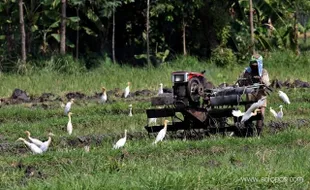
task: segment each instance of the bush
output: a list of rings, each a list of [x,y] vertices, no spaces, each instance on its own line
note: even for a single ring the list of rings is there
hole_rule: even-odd
[[[57,56],[52,56],[50,61],[46,61],[47,65],[46,64],[47,69],[55,71],[64,73],[71,74],[83,71],[86,71],[85,65],[81,61],[77,60],[77,61],[70,55],[55,55]]]
[[[211,62],[218,66],[223,67],[227,66],[228,65],[232,65],[237,63],[237,59],[235,55],[234,54],[231,49],[227,48],[222,48],[220,47],[213,50],[211,56]]]

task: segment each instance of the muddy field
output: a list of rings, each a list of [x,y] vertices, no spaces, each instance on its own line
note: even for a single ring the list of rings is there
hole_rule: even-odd
[[[45,109],[50,109],[59,108],[60,104],[65,104],[69,99],[73,98],[79,100],[77,104],[86,104],[90,101],[97,102],[101,94],[100,92],[99,92],[89,96],[82,92],[69,92],[63,97],[46,91],[39,96],[28,95],[23,89],[15,89],[12,93],[12,97],[1,98],[1,106],[7,106],[15,104],[26,104],[29,108],[36,107],[41,107]],[[83,147],[87,145],[98,146],[102,143],[103,140],[109,140],[121,137],[121,134],[94,134],[96,135],[78,136],[73,138],[59,137],[57,144],[61,147]],[[309,126],[309,120],[305,119],[298,119],[291,121],[270,121],[265,124],[265,129],[269,132],[274,134],[284,130],[291,126],[295,126],[299,128]],[[13,154],[18,153],[24,153],[29,151],[22,143],[14,143],[6,141],[5,137],[0,134],[0,151]],[[156,95],[158,91],[153,91],[146,89],[140,90],[131,93],[129,98],[125,100],[131,102],[137,101],[140,102],[150,102],[150,98]],[[299,80],[294,80],[293,82],[285,81],[273,80],[271,86],[273,88],[309,88],[310,84]],[[123,92],[121,88],[116,88],[107,92],[109,98],[107,102],[109,104],[119,101],[125,101],[122,98]],[[140,132],[132,132],[128,134],[128,139],[131,140],[149,138],[150,136],[147,132],[144,131]],[[182,139],[182,132],[170,132],[167,136],[167,138],[178,138]],[[126,114],[128,110],[112,110],[112,114]],[[144,113],[146,109],[135,109],[135,113]],[[164,93],[172,93],[172,89],[168,88],[164,88]],[[221,84],[217,87],[230,86],[229,84]],[[202,138],[202,136],[196,137],[198,138],[192,137],[193,140],[197,139],[198,140]],[[310,100],[305,99],[301,101],[309,102]],[[214,84],[210,85],[214,88]]]

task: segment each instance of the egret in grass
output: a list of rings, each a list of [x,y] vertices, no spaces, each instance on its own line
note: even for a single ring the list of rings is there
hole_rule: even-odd
[[[85,145],[84,148],[85,152],[89,152],[90,150],[90,146],[89,145]]]
[[[159,85],[158,95],[161,94],[163,94],[163,84],[161,82]]]
[[[44,152],[46,152],[47,151],[52,140],[51,136],[56,136],[52,133],[49,133],[48,136],[49,136],[47,141],[43,142],[40,146],[40,149]]]
[[[71,100],[66,104],[64,111],[65,115],[67,115],[71,108],[71,106],[74,102],[74,98],[69,99]]]
[[[72,133],[73,128],[72,125],[71,118],[72,112],[68,112],[68,116],[67,131],[70,136]]]
[[[278,94],[279,96],[285,103],[290,104],[290,102],[289,98],[286,93],[282,92],[284,91],[279,90]]]
[[[125,133],[124,137],[120,139],[113,145],[113,149],[118,149],[124,146],[126,142],[127,136],[127,131],[125,128]]]
[[[30,148],[34,155],[35,154],[41,154],[43,153],[42,149],[41,149],[35,144],[27,141],[23,138],[18,138],[17,141],[22,141]]]
[[[132,117],[133,116],[132,111],[132,104],[130,104],[129,107],[129,115],[128,116]]]
[[[257,115],[257,111],[261,110],[259,109],[255,109],[255,111],[253,112],[248,112],[248,111],[244,113],[244,115],[242,117],[241,122],[244,122],[251,118],[253,116]]]
[[[101,103],[105,103],[107,100],[107,96],[105,87],[102,87],[102,95],[100,97],[100,101]]]
[[[273,107],[270,107],[270,111],[274,117],[278,119],[282,119],[283,117],[283,109],[282,111],[283,106],[281,105],[279,106],[280,110],[278,113],[273,109],[271,108]]]
[[[127,87],[125,89],[124,94],[124,98],[127,98],[129,96],[130,92],[130,84],[132,83],[128,82],[127,83]]]
[[[166,134],[167,130],[167,125],[169,121],[170,120],[164,120],[164,128],[160,130],[156,137],[155,142],[154,140],[153,144],[157,144],[158,142],[163,140]]]
[[[40,147],[43,143],[41,140],[31,137],[31,133],[29,131],[25,131],[26,134],[29,140],[36,145]]]

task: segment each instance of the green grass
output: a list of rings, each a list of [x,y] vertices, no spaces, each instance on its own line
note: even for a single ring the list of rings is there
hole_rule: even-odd
[[[63,95],[70,91],[78,91],[86,93],[88,95],[92,95],[96,92],[100,91],[101,86],[105,86],[109,90],[116,88],[125,88],[128,81],[132,82],[132,90],[151,89],[155,90],[161,82],[167,87],[171,87],[171,72],[179,70],[198,71],[206,70],[206,78],[217,85],[225,82],[234,83],[240,74],[247,65],[247,63],[237,63],[226,68],[219,68],[207,62],[200,62],[196,59],[192,57],[183,58],[179,56],[175,61],[167,63],[155,69],[143,68],[136,68],[125,66],[114,65],[108,61],[102,63],[100,67],[92,71],[67,75],[58,73],[48,69],[42,70],[39,72],[30,72],[26,75],[4,74],[0,75],[0,97],[6,97],[11,95],[14,88],[20,88],[25,90],[32,95],[39,95],[44,92],[51,92],[55,94]],[[310,69],[310,62],[309,53],[305,52],[303,56],[297,57],[292,52],[274,52],[266,55],[264,61],[265,68],[269,71],[270,79],[276,79],[285,80],[289,79],[293,80],[298,78],[306,81],[310,81],[308,72]]]
[[[25,104],[2,106],[0,112],[0,189],[184,189],[309,189],[310,175],[310,132],[309,125],[299,127],[295,121],[303,118],[308,119],[310,111],[310,97],[308,89],[281,89],[289,95],[292,104],[284,106],[284,122],[290,123],[289,128],[275,134],[266,125],[263,137],[259,138],[248,138],[226,137],[216,135],[195,141],[185,141],[167,138],[156,146],[152,146],[155,136],[148,137],[144,128],[146,121],[145,109],[151,107],[150,102],[142,102],[133,98],[126,101],[122,99],[114,103],[102,105],[95,101],[79,100],[72,106],[73,135],[69,136],[66,132],[67,117],[63,115],[63,109],[57,101],[51,104],[49,109],[43,109],[39,103],[35,106]],[[44,92],[50,92],[63,96],[66,92],[75,91],[80,91],[90,95],[100,91],[101,85],[105,85],[108,89],[124,88],[128,80],[132,82],[133,90],[144,89],[157,89],[158,83],[163,82],[167,87],[171,87],[170,72],[177,70],[189,70],[194,71],[207,70],[206,77],[216,84],[224,82],[232,83],[247,64],[221,69],[207,63],[199,62],[193,58],[180,59],[171,64],[151,70],[138,68],[122,67],[114,65],[105,66],[90,72],[67,76],[52,72],[34,73],[22,76],[10,74],[1,74],[0,94],[4,97],[10,96],[14,88],[26,89],[31,95],[39,95]],[[272,78],[277,78],[282,80],[299,78],[305,80],[309,80],[308,69],[300,69],[301,64],[309,68],[305,62],[309,57],[299,58],[297,64],[291,64],[286,60],[293,60],[292,55],[284,52],[276,52],[266,59],[266,66]],[[47,132],[52,132],[56,135],[53,139],[49,151],[42,155],[32,155],[29,149],[20,142],[15,142],[18,137],[25,137],[24,130],[29,130],[34,137],[47,141]],[[123,135],[124,129],[128,129],[129,138],[123,150],[113,150],[112,145]],[[278,110],[278,105],[283,104],[275,92],[268,99],[268,105]],[[129,103],[133,103],[134,117],[127,117]],[[90,142],[82,143],[77,139],[85,136],[90,138]],[[274,120],[267,110],[266,117],[266,123]],[[84,152],[85,144],[90,144],[90,152]],[[25,172],[27,168],[34,168],[32,172]],[[274,65],[283,61],[283,64]]]

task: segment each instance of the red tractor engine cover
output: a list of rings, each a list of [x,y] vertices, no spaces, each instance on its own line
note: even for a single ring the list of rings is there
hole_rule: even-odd
[[[195,77],[200,78],[204,78],[204,74],[197,72],[193,72],[181,71],[177,71],[172,73],[172,82],[187,82],[191,79]],[[181,78],[179,79],[177,78],[178,76],[181,77],[182,75],[182,80]]]

